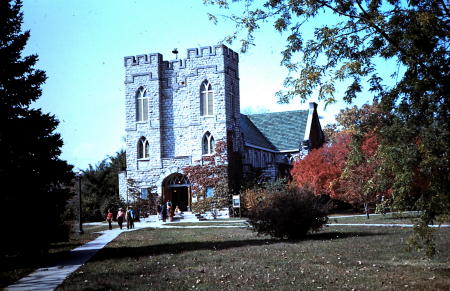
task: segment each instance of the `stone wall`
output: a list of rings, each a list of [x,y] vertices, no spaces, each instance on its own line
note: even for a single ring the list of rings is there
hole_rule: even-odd
[[[188,49],[186,59],[164,61],[162,54],[153,54],[124,57],[125,73],[126,150],[127,156],[127,178],[133,179],[142,187],[157,186],[160,195],[162,179],[175,172],[180,172],[184,166],[194,164],[202,157],[202,138],[206,132],[211,132],[216,142],[221,139],[232,145],[233,152],[242,151],[243,147],[239,127],[240,107],[238,64],[238,54],[223,45]],[[214,114],[210,116],[200,116],[200,86],[205,79],[211,83],[214,94]],[[136,92],[141,87],[146,89],[149,97],[148,121],[136,122]],[[150,154],[148,159],[138,159],[137,145],[141,136],[149,140]],[[231,140],[227,141],[227,133],[232,132]],[[122,188],[120,188],[122,198],[126,194]]]

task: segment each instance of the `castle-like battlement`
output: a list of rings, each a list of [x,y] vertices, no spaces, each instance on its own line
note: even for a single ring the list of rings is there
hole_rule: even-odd
[[[189,59],[207,57],[223,55],[237,62],[239,58],[237,53],[232,50],[226,46],[221,44],[222,45],[208,46],[197,48],[191,48],[187,49],[187,57],[183,59],[175,60],[163,60],[162,54],[158,53],[153,53],[134,56],[128,56],[124,57],[124,67],[135,66],[145,64],[153,64],[164,63],[164,66],[169,69],[178,68],[182,69],[186,67],[186,61]]]
[[[146,54],[134,56],[128,56],[124,57],[124,67],[133,66],[144,64],[156,64],[162,62],[162,54],[156,53],[152,53],[150,54]]]

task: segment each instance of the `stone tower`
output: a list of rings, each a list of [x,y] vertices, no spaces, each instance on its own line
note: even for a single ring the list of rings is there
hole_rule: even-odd
[[[223,140],[227,142],[229,154],[242,153],[243,143],[240,131],[240,107],[238,61],[238,54],[223,45],[188,49],[186,59],[165,61],[160,53],[124,57],[125,74],[126,146],[127,170],[119,174],[119,184],[121,197],[127,201],[127,180],[133,179],[140,189],[143,196],[147,195],[147,190],[156,187],[158,194],[163,196],[163,200],[178,199],[184,208],[189,208],[192,201],[189,182],[182,172],[184,166],[193,165],[205,155],[211,154],[216,141]]]

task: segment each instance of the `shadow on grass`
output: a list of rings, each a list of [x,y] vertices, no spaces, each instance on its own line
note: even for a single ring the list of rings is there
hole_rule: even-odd
[[[79,243],[60,243],[52,245],[52,249],[54,250],[63,249],[70,249],[70,250],[80,246],[81,245],[83,245]]]
[[[43,267],[47,267],[54,264],[58,262],[64,261],[69,255],[69,250],[64,249],[60,250],[54,250],[53,252],[40,255],[31,255],[12,257],[5,257],[0,260],[0,272],[4,272],[13,271],[19,269],[35,269]],[[73,244],[73,248],[80,246],[79,244]]]
[[[382,232],[368,232],[362,231],[358,232],[353,231],[355,232],[323,232],[313,233],[307,236],[306,240],[320,240],[324,241],[326,240],[343,239],[353,237],[364,237],[375,236],[392,235],[392,233]]]
[[[236,248],[251,246],[256,246],[287,242],[288,243],[301,243],[302,241],[313,240],[325,240],[342,239],[350,237],[356,237],[373,236],[386,235],[386,233],[360,232],[335,232],[331,233],[328,232],[324,233],[317,233],[308,235],[305,239],[297,240],[271,239],[230,240],[226,241],[215,241],[193,242],[170,243],[133,247],[108,247],[103,249],[92,258],[91,261],[100,261],[109,259],[126,258],[132,258],[146,256],[152,256],[166,254],[177,254],[187,252],[202,250],[209,250],[213,251]]]
[[[402,219],[409,220],[415,220],[420,218],[416,216],[410,216],[404,215],[406,216],[398,216],[392,217],[394,216],[388,217],[384,217],[384,219],[391,220],[398,220]]]

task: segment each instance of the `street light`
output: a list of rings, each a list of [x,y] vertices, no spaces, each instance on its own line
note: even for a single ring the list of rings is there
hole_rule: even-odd
[[[82,174],[80,171],[77,175],[78,183],[78,189],[79,207],[79,234],[83,234],[84,233],[82,223],[82,197],[81,186]]]

